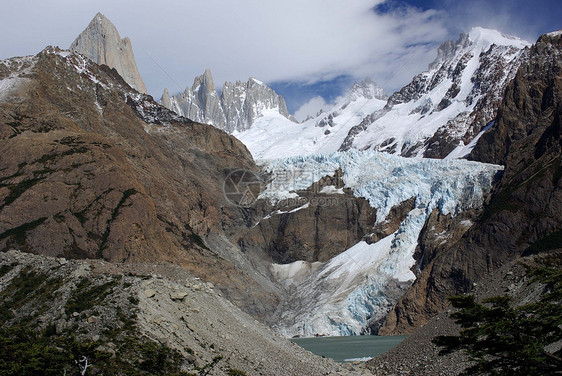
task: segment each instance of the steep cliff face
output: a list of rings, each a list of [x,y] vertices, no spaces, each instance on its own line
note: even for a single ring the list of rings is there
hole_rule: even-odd
[[[480,28],[474,28],[467,34],[462,33],[456,42],[448,41],[439,46],[437,58],[429,65],[428,70],[414,77],[411,83],[392,95],[384,108],[371,114],[350,130],[339,150],[346,150],[350,148],[379,150],[408,157],[416,156],[433,158],[464,157],[470,150],[469,144],[495,116],[502,97],[503,91],[521,63],[526,57],[528,43],[520,39],[502,34],[497,31]]]
[[[284,98],[278,94],[264,83],[254,78],[250,78],[247,82],[241,82],[239,81],[234,84],[227,82],[224,85],[221,94],[221,103],[227,119],[227,123],[225,129],[228,133],[241,132],[252,126],[255,121],[267,112],[276,112],[291,121],[295,121],[293,117],[288,112]]]
[[[192,88],[186,88],[184,92],[172,97],[166,88],[159,103],[180,115],[201,122],[210,124],[229,133],[241,132],[251,127],[256,120],[270,112],[274,112],[290,121],[294,121],[287,109],[284,99],[261,81],[251,78],[246,82],[225,82],[219,98],[210,70],[206,69],[204,74],[195,78]]]
[[[97,13],[88,26],[74,41],[68,49],[84,55],[97,64],[106,64],[111,68],[115,68],[117,71],[129,85],[138,91],[146,94],[147,90],[138,70],[134,56],[130,39],[128,38],[121,39],[116,27],[101,13]]]
[[[96,64],[80,55],[48,47],[36,56],[0,61],[0,241],[0,249],[18,248],[33,253],[74,258],[100,258],[113,262],[172,262],[217,285],[251,311],[261,312],[264,305],[275,304],[275,297],[267,291],[267,281],[255,282],[261,277],[253,269],[242,264],[243,257],[234,248],[226,253],[226,240],[217,247],[206,240],[210,237],[225,238],[224,229],[237,228],[243,221],[240,209],[224,197],[223,186],[229,171],[238,169],[257,170],[250,153],[239,141],[214,127],[189,121],[158,105],[150,97],[131,90],[116,71]]]
[[[275,205],[267,205],[266,216],[259,219],[258,223],[250,228],[238,241],[243,250],[266,254],[270,261],[275,263],[286,264],[297,261],[316,262],[326,262],[359,242],[366,236],[372,233],[376,219],[376,210],[370,206],[368,201],[361,197],[355,197],[349,189],[344,189],[341,168],[332,176],[326,176],[310,187],[296,192],[298,199],[280,202]]]
[[[184,92],[179,94],[171,98],[166,88],[160,103],[180,115],[203,123],[211,124],[220,129],[224,129],[226,120],[220,101],[218,94],[216,91],[211,72],[207,69],[203,75],[196,77],[191,89],[186,88]]]
[[[507,261],[523,255],[562,248],[562,146],[560,125],[562,117],[562,32],[542,35],[531,49],[528,61],[522,64],[515,77],[509,84],[495,120],[495,126],[482,136],[471,155],[476,160],[505,164],[505,171],[501,180],[496,186],[489,202],[477,221],[459,241],[437,247],[434,258],[425,267],[412,287],[389,314],[380,334],[405,333],[424,323],[433,315],[444,308],[446,296],[470,290],[472,284]]]

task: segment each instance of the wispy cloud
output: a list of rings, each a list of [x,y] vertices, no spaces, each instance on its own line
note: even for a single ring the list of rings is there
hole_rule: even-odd
[[[12,51],[32,54],[50,43],[67,47],[82,30],[97,11],[101,11],[115,24],[122,35],[131,37],[140,71],[151,93],[158,96],[165,86],[178,91],[175,83],[155,65],[149,56],[153,57],[177,83],[186,86],[207,67],[211,69],[219,86],[226,80],[246,79],[253,76],[265,81],[288,81],[312,83],[344,75],[360,78],[368,76],[379,82],[387,80],[391,86],[404,81],[400,72],[389,79],[389,73],[400,60],[416,57],[403,68],[404,75],[411,76],[411,69],[422,70],[427,63],[427,47],[421,43],[436,43],[444,39],[446,31],[432,10],[424,12],[411,9],[398,13],[377,14],[373,9],[383,0],[342,1],[338,0],[288,0],[281,2],[254,0],[225,1],[213,0],[167,1],[163,2],[126,0],[118,1],[101,0],[94,3],[65,0],[51,0],[31,5],[28,1],[14,3],[1,17],[3,31],[16,30],[10,33],[12,46],[1,46],[0,55],[7,58]],[[34,25],[31,32],[20,26],[24,24]],[[23,52],[21,47],[11,48],[17,45],[29,48]]]
[[[323,97],[319,96],[315,96],[302,105],[294,114],[295,118],[299,121],[303,121],[309,116],[315,116],[320,110],[325,111],[329,110],[331,108],[331,104],[326,102]]]

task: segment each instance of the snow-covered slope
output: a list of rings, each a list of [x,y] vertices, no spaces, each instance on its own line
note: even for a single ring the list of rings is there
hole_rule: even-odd
[[[10,96],[13,92],[17,91],[18,87],[29,80],[26,76],[32,69],[37,59],[33,56],[27,56],[25,57],[16,57],[4,60],[0,60],[0,101],[1,101]]]
[[[415,263],[413,256],[422,229],[432,211],[437,208],[441,213],[455,215],[470,208],[480,208],[495,176],[502,168],[498,166],[460,160],[411,159],[373,151],[348,151],[325,155],[315,155],[276,160],[265,162],[264,169],[275,177],[297,177],[289,184],[279,184],[273,179],[261,196],[274,201],[290,197],[291,193],[276,187],[289,185],[293,190],[304,189],[309,183],[309,179],[297,180],[300,175],[294,171],[306,172],[306,176],[323,176],[333,174],[336,169],[341,168],[345,185],[353,190],[355,196],[367,198],[371,206],[377,209],[377,223],[384,222],[392,207],[415,196],[415,207],[406,217],[396,232],[373,244],[362,241],[325,263],[309,263],[301,261],[285,265],[273,264],[271,268],[274,275],[294,292],[279,310],[277,331],[287,336],[338,335],[360,334],[370,319],[384,316],[401,293],[389,293],[391,289],[403,291],[416,277],[410,269]]]
[[[365,116],[384,107],[387,97],[382,89],[370,80],[365,80],[360,83],[356,83],[343,97],[339,98],[333,109],[326,113],[322,113],[300,124],[291,122],[273,112],[264,112],[264,116],[256,120],[250,128],[241,132],[235,132],[232,134],[243,142],[257,159],[268,159],[281,158],[302,155],[331,153],[337,151],[351,128],[361,122]]]
[[[166,88],[159,103],[171,110],[194,121],[211,124],[230,133],[243,131],[251,127],[257,119],[274,117],[278,116],[289,123],[293,123],[294,119],[289,113],[284,99],[264,83],[254,78],[250,78],[247,82],[225,82],[220,95],[216,91],[211,72],[208,68],[203,75],[196,77],[191,89],[186,88],[184,92],[171,97]]]
[[[380,88],[368,81],[355,85],[345,96],[338,101],[332,110],[300,124],[291,124],[276,116],[265,116],[254,123],[249,129],[233,134],[245,143],[256,158],[265,159],[333,152],[338,150],[369,149],[410,157],[444,158],[449,155],[457,158],[465,156],[471,151],[472,142],[494,118],[505,87],[527,55],[526,48],[530,44],[520,39],[504,35],[497,31],[474,27],[468,34],[461,34],[458,40],[445,42],[439,47],[437,59],[430,64],[428,71],[418,75],[406,86],[387,99]]]
[[[385,107],[364,119],[363,123],[353,128],[342,145],[341,150],[352,148],[377,150],[409,157],[423,157],[444,158],[458,147],[463,148],[491,122],[495,116],[504,88],[516,72],[523,59],[528,55],[525,48],[531,44],[520,39],[504,35],[497,31],[474,27],[469,34],[461,34],[459,39],[454,43],[450,41],[444,43],[439,47],[437,59],[429,65],[429,70],[415,77],[411,83],[392,96]],[[455,154],[458,158],[464,155],[457,150]]]

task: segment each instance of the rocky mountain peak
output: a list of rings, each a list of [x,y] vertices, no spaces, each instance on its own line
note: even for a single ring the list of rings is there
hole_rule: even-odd
[[[467,53],[477,53],[486,52],[493,44],[497,47],[504,46],[509,47],[513,47],[521,49],[531,44],[517,37],[504,34],[496,30],[479,27],[474,27],[467,33],[460,33],[457,41],[449,40],[440,45],[437,52],[437,57],[433,62],[429,64],[428,70],[439,69],[443,64],[450,65],[461,56]]]
[[[466,33],[460,33],[458,41],[449,40],[444,42],[438,47],[437,54],[437,58],[432,62],[428,65],[428,69],[431,70],[437,68],[439,64],[447,60],[452,58],[456,54],[458,50],[467,47],[471,43],[469,39],[469,35]]]
[[[201,93],[208,94],[216,91],[213,79],[212,74],[209,68],[207,68],[204,73],[204,74],[199,76],[194,79],[194,83],[192,87],[192,91],[197,91]]]
[[[529,43],[518,38],[505,35],[495,30],[476,27],[466,33],[460,34],[458,40],[445,42],[437,49],[437,58],[429,65],[429,69],[413,78],[412,82],[390,97],[385,107],[365,117],[358,125],[351,128],[340,149],[345,150],[351,148],[376,150],[399,154],[406,157],[457,158],[466,156],[474,145],[473,140],[488,126],[495,116],[504,90],[507,84],[514,76],[520,64],[527,56]],[[401,127],[396,128],[396,116],[400,117]]]
[[[171,106],[171,98],[169,92],[167,88],[165,88],[162,96],[160,100],[160,104],[161,103],[165,106],[163,107],[170,108]]]
[[[355,82],[351,88],[348,92],[348,95],[356,97],[357,96],[361,96],[370,99],[377,98],[375,99],[388,100],[388,95],[384,91],[384,89],[380,87],[374,82],[370,78],[366,78],[359,82]]]
[[[162,97],[161,104],[181,115],[197,121],[211,124],[229,133],[243,131],[251,127],[255,120],[263,116],[265,112],[273,111],[294,122],[294,120],[287,110],[285,100],[263,82],[255,78],[250,78],[245,82],[239,81],[235,83],[225,82],[219,96],[215,87],[211,71],[207,68],[203,75],[196,77],[191,89],[187,88],[184,93],[171,97],[168,103],[165,91]]]
[[[83,55],[98,64],[104,64],[116,69],[117,71],[129,85],[138,91],[143,93],[147,93],[145,85],[138,71],[130,39],[128,38],[121,39],[116,27],[102,14],[98,12],[86,28],[74,41],[68,48]]]

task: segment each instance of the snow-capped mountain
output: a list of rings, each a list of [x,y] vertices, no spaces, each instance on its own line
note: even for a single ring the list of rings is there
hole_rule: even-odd
[[[142,93],[146,94],[147,90],[138,70],[134,56],[130,39],[128,38],[121,39],[116,27],[101,13],[97,13],[85,30],[75,39],[69,48],[70,50],[84,55],[91,60],[98,64],[105,64],[115,69],[130,86]]]
[[[210,69],[206,69],[204,74],[195,78],[194,83],[191,88],[186,88],[184,92],[171,97],[167,89],[163,93],[160,103],[178,114],[199,122],[211,124],[230,133],[243,131],[251,127],[257,119],[267,115],[277,114],[290,123],[295,121],[288,111],[284,99],[264,83],[254,78],[250,78],[247,82],[225,83],[221,91],[220,97],[216,90]]]
[[[468,34],[461,34],[457,42],[448,41],[439,46],[437,59],[429,65],[429,70],[415,77],[412,82],[390,97],[386,106],[379,111],[373,113],[350,131],[340,149],[345,150],[350,148],[379,150],[408,157],[426,157],[443,158],[449,155],[459,157],[468,154],[470,148],[465,148],[494,118],[506,85],[514,76],[520,64],[526,57],[530,43],[514,37],[504,35],[498,31],[474,27]]]
[[[291,124],[278,117],[271,116],[260,119],[249,130],[234,134],[247,145],[255,157],[264,159],[332,152],[339,150],[357,149],[361,150],[370,149],[408,157],[455,158],[466,156],[474,145],[477,138],[494,117],[506,85],[514,76],[520,64],[526,57],[530,43],[489,29],[474,28],[467,34],[461,34],[457,42],[447,41],[439,47],[436,59],[429,66],[427,71],[418,75],[406,86],[386,100],[382,90],[367,81],[355,86],[342,98],[338,101],[332,110],[299,124]]]
[[[234,132],[233,135],[242,141],[257,159],[267,159],[282,158],[301,155],[333,153],[339,149],[349,131],[364,118],[375,111],[382,109],[387,102],[388,97],[383,90],[370,80],[366,79],[359,83],[355,83],[348,92],[337,100],[332,110],[322,113],[299,124],[290,122],[274,113],[270,112],[255,121],[251,128],[241,132]]]

